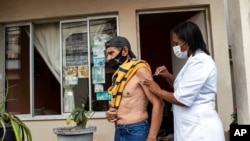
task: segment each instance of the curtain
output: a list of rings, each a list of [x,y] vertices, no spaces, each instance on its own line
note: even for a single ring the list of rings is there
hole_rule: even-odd
[[[34,41],[35,47],[38,51],[42,57],[53,74],[60,84],[60,34],[59,23],[50,23],[48,24],[38,24],[34,26]]]

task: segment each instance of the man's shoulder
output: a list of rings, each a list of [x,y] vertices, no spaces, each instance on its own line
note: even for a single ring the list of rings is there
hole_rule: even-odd
[[[148,66],[148,62],[145,60],[140,59],[136,58],[133,58],[129,60],[135,64],[140,64],[138,63],[143,64],[147,64]]]
[[[135,62],[146,61],[144,60],[137,58],[132,58],[129,60]]]
[[[151,69],[145,65],[141,65],[143,66],[138,67],[136,74],[140,76],[140,77],[147,76],[150,74],[151,74]]]

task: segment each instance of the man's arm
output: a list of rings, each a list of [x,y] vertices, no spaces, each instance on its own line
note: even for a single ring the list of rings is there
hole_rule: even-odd
[[[162,99],[151,93],[150,92],[147,86],[141,85],[140,83],[140,85],[142,88],[149,101],[151,102],[153,107],[152,106],[151,120],[151,124],[148,136],[147,141],[156,141],[157,139],[157,135],[161,125],[163,114],[164,103]],[[146,68],[142,67],[137,72],[137,76],[138,74],[139,79],[144,80],[145,78],[152,79],[152,75],[150,73]]]

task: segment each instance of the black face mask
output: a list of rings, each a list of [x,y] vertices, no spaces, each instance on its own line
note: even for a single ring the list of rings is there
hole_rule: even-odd
[[[118,69],[121,64],[126,60],[127,56],[122,56],[122,49],[119,54],[114,58],[109,61],[109,63],[113,70],[114,68],[114,70]]]

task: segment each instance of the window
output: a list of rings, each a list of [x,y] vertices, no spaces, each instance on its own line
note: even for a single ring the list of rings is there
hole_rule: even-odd
[[[29,68],[30,56],[29,54],[30,50],[30,41],[28,36],[25,31],[29,31],[29,25],[23,25],[25,26],[21,26],[7,27],[5,29],[5,69],[6,77],[8,81],[6,81],[6,87],[9,87],[8,96],[9,101],[7,102],[6,107],[8,111],[13,113],[20,114],[29,114],[30,112],[30,105],[29,107],[30,99],[30,89],[29,87],[31,83],[30,78],[30,72]]]
[[[8,83],[9,90],[8,99],[14,99],[8,102],[6,106],[7,110],[21,115],[26,114],[35,117],[39,117],[49,115],[61,115],[70,112],[74,107],[78,107],[84,104],[90,109],[101,112],[107,110],[110,97],[106,91],[111,84],[111,76],[113,72],[107,64],[106,60],[104,43],[112,37],[117,35],[117,16],[107,16],[105,17],[90,17],[82,19],[72,20],[67,20],[48,23],[35,23],[24,25],[9,25],[5,26],[5,67],[6,79]]]

